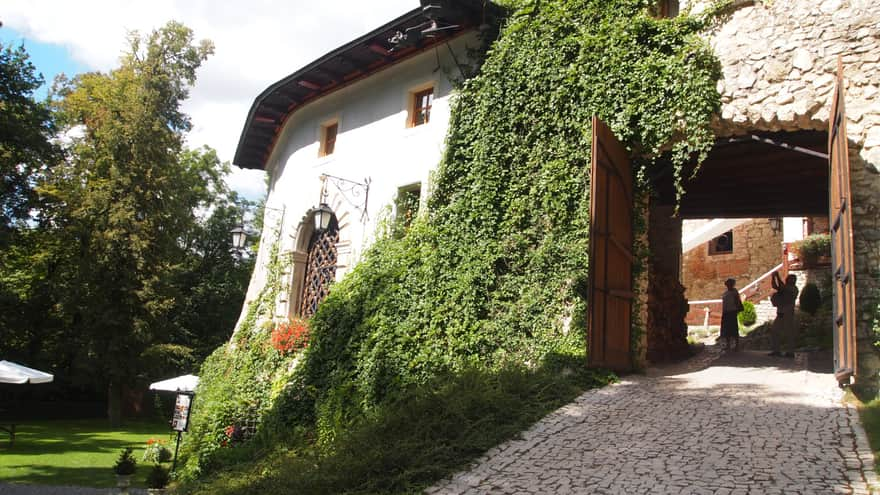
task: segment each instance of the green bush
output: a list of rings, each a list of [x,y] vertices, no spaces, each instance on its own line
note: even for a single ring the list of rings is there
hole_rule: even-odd
[[[161,440],[151,438],[148,440],[147,445],[142,456],[142,461],[157,463],[170,461],[172,458],[172,453],[164,444]]]
[[[812,234],[797,243],[795,248],[800,256],[802,262],[808,265],[814,265],[820,256],[831,256],[831,239],[830,234]]]
[[[166,487],[170,480],[169,470],[158,464],[155,464],[149,472],[145,481],[148,488],[160,489]]]
[[[757,315],[756,311],[755,306],[751,301],[743,301],[743,310],[738,315],[738,319],[740,324],[747,327],[755,324],[757,320]]]
[[[822,302],[820,291],[817,285],[813,283],[806,283],[801,292],[799,298],[800,309],[805,312],[811,315],[815,315]]]
[[[113,467],[114,473],[118,475],[131,475],[135,473],[137,463],[132,454],[133,450],[131,447],[127,447],[122,450]]]

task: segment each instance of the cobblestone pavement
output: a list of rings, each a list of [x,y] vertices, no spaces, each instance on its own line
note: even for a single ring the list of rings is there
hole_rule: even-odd
[[[841,403],[842,395],[831,375],[806,371],[797,360],[767,357],[762,353],[746,351],[721,355],[714,349],[679,367],[648,371],[647,375],[625,377],[619,384],[587,392],[522,433],[520,438],[494,448],[469,469],[427,490],[431,494],[799,494],[871,493],[876,483],[870,451],[855,408]]]

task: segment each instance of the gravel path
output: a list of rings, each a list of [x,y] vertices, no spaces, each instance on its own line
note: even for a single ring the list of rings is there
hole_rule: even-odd
[[[629,376],[616,385],[589,392],[543,419],[516,439],[491,450],[469,469],[427,490],[431,494],[736,494],[867,494],[876,483],[870,451],[855,408],[841,403],[842,395],[831,375],[806,371],[796,360],[767,357],[764,353],[743,351],[721,355],[713,348],[686,365],[649,372],[646,376]]]

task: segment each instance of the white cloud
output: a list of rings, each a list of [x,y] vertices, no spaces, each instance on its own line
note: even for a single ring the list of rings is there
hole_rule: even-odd
[[[248,1],[168,0],[137,1],[133,0],[41,0],[4,0],[3,23],[33,40],[65,46],[73,58],[93,70],[105,71],[115,66],[124,48],[126,33],[134,29],[146,33],[172,20],[180,21],[194,30],[197,39],[208,38],[214,42],[217,51],[199,70],[199,79],[184,107],[191,116],[194,127],[188,141],[191,146],[208,145],[217,150],[221,160],[231,162],[248,111],[255,97],[268,86],[329,51],[419,6],[418,0],[324,0],[317,2],[302,0],[279,1],[259,0]],[[230,185],[249,198],[261,197],[265,190],[262,172],[239,170],[230,177]]]

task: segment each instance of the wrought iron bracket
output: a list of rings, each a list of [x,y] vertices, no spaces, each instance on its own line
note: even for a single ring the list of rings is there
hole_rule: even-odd
[[[322,183],[321,190],[321,202],[326,204],[326,199],[328,194],[327,187],[328,182],[334,186],[341,196],[348,204],[361,213],[360,221],[364,223],[369,220],[368,209],[368,201],[371,179],[367,176],[363,182],[354,181],[340,177],[327,174],[322,174],[320,177]]]

